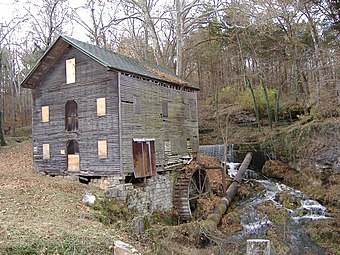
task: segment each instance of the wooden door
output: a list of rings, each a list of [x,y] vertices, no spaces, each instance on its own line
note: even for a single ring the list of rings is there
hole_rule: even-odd
[[[151,176],[157,175],[156,174],[156,166],[155,153],[154,140],[150,139],[134,139],[132,143],[133,151],[134,170],[134,174],[136,178]]]

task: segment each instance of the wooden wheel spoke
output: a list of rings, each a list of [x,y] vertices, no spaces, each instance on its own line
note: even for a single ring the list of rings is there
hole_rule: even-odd
[[[204,180],[202,186],[202,195],[205,189],[206,181],[208,177],[207,176],[206,174],[204,177]],[[206,193],[206,192],[205,191],[205,193]]]
[[[199,195],[195,195],[197,196],[189,197],[189,200],[193,200],[199,198],[201,196]]]
[[[193,183],[199,195],[200,191],[195,182],[193,178],[190,183]]]
[[[198,174],[198,184],[200,189],[199,190],[199,194],[202,193],[201,186],[201,169],[199,169]]]

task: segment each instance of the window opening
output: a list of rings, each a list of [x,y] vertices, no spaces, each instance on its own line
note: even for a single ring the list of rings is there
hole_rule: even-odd
[[[165,155],[167,156],[171,156],[171,142],[169,141],[165,141],[164,143],[164,147]]]
[[[168,102],[166,101],[162,101],[162,117],[168,117]]]
[[[80,162],[79,149],[79,145],[77,141],[75,140],[70,140],[69,142],[68,140],[66,151],[67,149],[67,165],[68,171],[79,171],[80,169]]]
[[[136,96],[134,96],[134,113],[136,114],[140,114],[141,112],[140,97]]]
[[[65,106],[65,127],[66,131],[73,131],[78,129],[78,110],[77,103],[73,100],[69,101],[68,101]]]
[[[184,104],[184,115],[185,119],[186,119],[190,118],[190,109],[188,108],[190,108],[189,105],[190,104]]]

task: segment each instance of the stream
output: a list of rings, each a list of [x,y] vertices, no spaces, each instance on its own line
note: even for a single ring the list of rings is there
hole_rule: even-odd
[[[241,211],[241,220],[242,231],[227,239],[234,242],[240,242],[250,238],[259,238],[266,239],[270,228],[276,228],[283,236],[284,242],[290,249],[288,254],[294,254],[299,255],[306,254],[327,254],[324,250],[311,241],[306,232],[306,226],[309,221],[323,220],[327,219],[327,209],[318,202],[311,199],[302,192],[298,190],[273,180],[248,169],[246,179],[254,181],[263,186],[264,192],[259,192],[252,197],[239,201],[239,207]],[[269,216],[258,208],[265,203],[272,203],[276,209],[278,219],[279,217],[283,223],[279,225],[270,220]],[[223,157],[223,145],[208,146],[200,146],[200,152],[216,157],[222,161]],[[229,146],[228,151],[228,175],[232,178],[236,175],[237,169],[240,164],[232,162],[233,156],[233,146]],[[291,197],[287,206],[287,202],[280,197]],[[283,215],[282,215],[282,210],[287,213]]]

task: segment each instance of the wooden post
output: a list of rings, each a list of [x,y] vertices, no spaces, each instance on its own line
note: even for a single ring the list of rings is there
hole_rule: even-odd
[[[218,204],[212,214],[211,213],[203,224],[204,227],[209,227],[207,228],[215,227],[218,225],[222,217],[225,213],[236,193],[239,185],[241,182],[244,175],[245,174],[248,167],[252,158],[252,157],[251,153],[248,153],[242,163],[232,183],[228,188],[226,193],[226,197],[223,197]]]
[[[248,240],[247,241],[247,255],[270,255],[270,242],[269,240],[261,239],[250,239]]]

